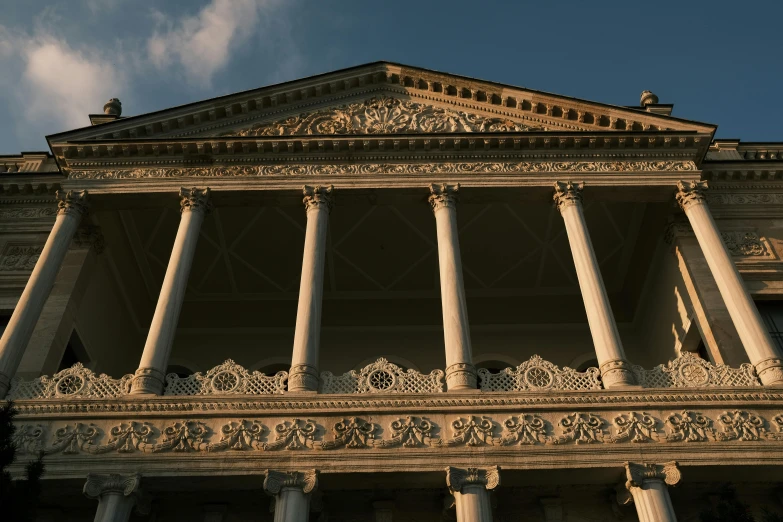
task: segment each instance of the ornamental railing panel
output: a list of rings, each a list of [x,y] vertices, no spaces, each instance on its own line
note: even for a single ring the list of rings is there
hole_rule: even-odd
[[[527,391],[550,390],[586,390],[601,389],[600,373],[597,368],[589,368],[584,372],[580,372],[568,367],[560,368],[537,355],[533,355],[530,359],[516,367],[505,368],[498,373],[493,373],[486,369],[478,369],[479,387],[482,391]]]
[[[645,388],[687,388],[710,387],[756,387],[761,385],[754,368],[751,364],[746,363],[737,368],[732,368],[725,365],[715,365],[689,352],[683,352],[680,357],[671,361],[664,365],[659,365],[649,370],[637,365],[632,366],[638,383]]]
[[[428,374],[423,374],[411,369],[405,370],[384,358],[380,358],[375,362],[357,371],[353,370],[337,376],[328,371],[321,373],[321,393],[327,394],[384,393],[443,393],[443,382],[444,372],[440,370],[434,370]]]
[[[288,376],[287,372],[281,371],[269,376],[263,373],[256,371],[251,372],[229,359],[220,365],[215,367],[203,374],[198,372],[186,377],[181,377],[173,373],[166,376],[164,395],[171,396],[214,395],[229,394],[254,395],[281,394],[285,392],[285,386]]]
[[[104,374],[97,375],[80,363],[76,363],[75,365],[59,372],[51,377],[43,376],[28,381],[17,378],[13,379],[7,399],[12,400],[56,398],[114,398],[129,394],[132,377],[131,373],[118,379],[114,379]]]

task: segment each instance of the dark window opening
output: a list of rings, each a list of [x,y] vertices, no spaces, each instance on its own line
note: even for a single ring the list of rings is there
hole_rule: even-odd
[[[579,365],[576,369],[576,371],[580,372],[584,372],[589,368],[599,368],[599,366],[598,362],[596,358],[592,358],[585,361]]]
[[[184,366],[178,365],[169,365],[167,368],[166,374],[174,373],[181,378],[186,378],[195,373],[188,368]]]
[[[290,370],[290,366],[282,363],[272,364],[262,367],[258,371],[268,376],[274,375],[278,372],[283,371],[287,372]]]
[[[783,349],[783,301],[773,301],[764,301],[756,302],[757,307],[772,339],[779,349]]]
[[[502,361],[494,360],[487,360],[489,361],[484,361],[475,365],[477,369],[486,369],[493,373],[498,373],[502,370],[506,368],[511,367],[511,365]]]

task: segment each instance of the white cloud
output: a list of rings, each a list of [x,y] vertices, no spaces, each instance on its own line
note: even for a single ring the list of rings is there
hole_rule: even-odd
[[[113,64],[94,52],[84,52],[73,49],[65,42],[54,40],[40,40],[34,39],[27,42],[23,49],[24,66],[20,94],[28,120],[55,120],[60,128],[72,128],[89,125],[87,114],[102,112],[102,104],[112,97],[120,97],[123,93],[121,74]]]
[[[188,79],[204,87],[210,87],[213,75],[229,63],[231,51],[247,42],[259,25],[272,25],[267,23],[267,17],[280,4],[275,0],[213,0],[196,15],[183,18],[174,23],[159,12],[152,12],[159,25],[165,26],[164,30],[159,29],[147,40],[147,50],[150,61],[160,70],[177,63],[182,66]]]

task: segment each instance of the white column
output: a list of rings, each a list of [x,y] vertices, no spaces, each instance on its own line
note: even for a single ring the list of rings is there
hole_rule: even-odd
[[[180,192],[181,219],[155,311],[138,369],[136,370],[131,389],[131,394],[159,394],[163,392],[165,375],[192,264],[201,226],[206,214],[211,211],[210,189],[182,188]]]
[[[764,385],[783,386],[783,354],[774,344],[751,297],[724,244],[706,201],[705,194],[708,183],[699,181],[684,182],[680,181],[678,185],[677,201],[687,216],[730,316],[748,356]]]
[[[0,341],[0,398],[5,396],[31,337],[73,238],[87,209],[88,196],[86,191],[77,192],[71,191],[65,193],[58,191],[56,195],[58,202],[58,210],[55,222],[39,258],[26,285]]]
[[[137,474],[126,475],[114,474],[95,474],[89,473],[83,491],[88,498],[98,499],[98,506],[94,522],[127,522],[134,507],[139,514],[148,514],[150,505],[142,495],[140,489],[141,476]]]
[[[570,182],[555,182],[554,199],[563,218],[591,333],[604,387],[608,388],[632,385],[636,384],[629,364],[626,360],[619,334],[586,224],[582,203],[582,194],[583,185]]]
[[[449,390],[476,389],[476,371],[473,365],[468,316],[462,269],[457,223],[456,206],[458,201],[459,185],[433,184],[430,189],[429,201],[436,219],[444,336],[446,361],[446,383]]]
[[[499,467],[494,466],[486,468],[462,468],[446,467],[446,481],[450,491],[454,495],[457,522],[492,522],[492,513],[489,492],[500,484]]]
[[[307,522],[309,518],[310,498],[317,485],[318,472],[314,469],[303,472],[292,471],[282,472],[267,470],[263,486],[266,493],[275,497],[274,512],[274,522]]]
[[[662,465],[650,464],[643,465],[625,462],[625,466],[627,482],[617,487],[617,502],[622,505],[633,502],[636,508],[639,522],[677,522],[677,518],[674,512],[667,486],[674,486],[680,481],[681,475],[676,462],[670,462]]]
[[[328,221],[332,205],[332,186],[305,186],[303,190],[307,221],[301,278],[291,367],[288,380],[288,390],[294,392],[317,391],[319,384],[319,356],[324,270]]]

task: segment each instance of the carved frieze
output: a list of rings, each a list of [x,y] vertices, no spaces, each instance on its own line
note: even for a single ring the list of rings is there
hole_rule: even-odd
[[[466,132],[516,132],[534,130],[546,130],[542,127],[533,127],[506,118],[481,116],[450,108],[427,105],[383,95],[335,107],[331,107],[273,122],[257,124],[250,128],[226,133],[225,136],[268,136],[313,135],[441,133]]]
[[[53,206],[44,206],[40,207],[20,207],[0,208],[0,219],[9,219],[7,220],[54,218],[57,213],[57,207]]]
[[[391,163],[299,164],[285,163],[270,165],[249,165],[202,167],[138,168],[124,169],[72,170],[69,174],[69,179],[130,179],[186,177],[242,177],[265,176],[327,176],[400,175],[465,174],[561,173],[570,172],[586,173],[615,172],[669,172],[696,171],[696,165],[691,161],[660,160],[656,161],[537,161],[493,162]]]
[[[43,245],[20,245],[8,244],[0,255],[0,271],[30,271],[34,268],[37,261],[43,250]]]
[[[757,233],[750,231],[722,231],[721,234],[723,241],[730,253],[735,256],[753,257],[754,256],[764,256],[768,254],[767,247]]]

